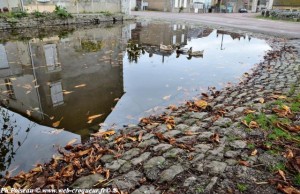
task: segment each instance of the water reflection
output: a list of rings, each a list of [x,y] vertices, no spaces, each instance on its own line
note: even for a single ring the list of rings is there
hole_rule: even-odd
[[[5,52],[2,52],[3,58],[9,62],[9,66],[1,68],[0,88],[2,95],[2,99],[5,98],[10,109],[27,116],[31,119],[44,125],[51,126],[59,120],[59,127],[81,135],[83,140],[88,138],[91,131],[99,129],[98,124],[104,121],[116,103],[115,99],[121,98],[124,92],[123,85],[123,52],[124,48],[123,41],[119,39],[124,39],[121,26],[112,28],[94,29],[74,32],[72,36],[62,39],[55,36],[41,39],[33,39],[28,42],[9,42],[2,46]],[[91,121],[87,117],[102,114]]]
[[[124,87],[126,92],[118,103],[114,110],[105,121],[108,126],[116,123],[120,126],[125,124],[137,122],[142,117],[158,111],[171,104],[176,104],[184,102],[184,100],[192,98],[201,92],[205,91],[209,86],[224,87],[229,82],[236,83],[244,72],[248,71],[263,58],[264,53],[268,50],[271,49],[264,40],[260,40],[249,36],[217,30],[173,23],[161,24],[163,23],[139,23],[132,31],[132,38],[130,39],[124,61]],[[176,46],[187,49],[191,47],[196,51],[205,51],[202,57],[193,57],[186,55],[179,55],[175,52],[162,52],[160,49],[160,44]]]
[[[270,49],[265,41],[234,33],[173,23],[138,23],[127,25],[116,25],[103,28],[93,28],[72,30],[72,35],[66,32],[46,37],[32,38],[21,41],[7,41],[0,45],[0,100],[9,110],[23,115],[15,114],[16,126],[13,131],[2,127],[9,134],[2,136],[7,140],[13,134],[13,140],[2,142],[3,148],[0,158],[3,164],[0,171],[11,170],[16,166],[20,169],[28,169],[38,161],[49,159],[50,155],[56,151],[52,144],[64,144],[74,137],[83,141],[89,140],[89,134],[98,130],[100,122],[102,126],[119,128],[123,125],[138,122],[139,118],[157,111],[168,105],[180,103],[187,99],[191,99],[209,86],[223,87],[227,82],[236,82],[240,76],[263,58],[264,52]],[[176,48],[191,48],[195,51],[205,50],[202,57],[192,57],[185,53],[176,52]],[[160,49],[160,44],[173,46],[173,50],[167,52]],[[27,150],[35,150],[36,154],[32,157],[27,154]],[[27,130],[29,124],[34,124],[31,130]],[[51,127],[67,130],[66,131],[56,130]],[[25,117],[41,125],[30,122]]]

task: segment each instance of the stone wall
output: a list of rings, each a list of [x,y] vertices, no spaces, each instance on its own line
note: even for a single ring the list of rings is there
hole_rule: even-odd
[[[94,23],[98,24],[103,22],[128,20],[132,19],[132,17],[120,14],[115,14],[110,16],[106,16],[102,14],[80,14],[74,15],[74,17],[73,18],[63,19],[58,18],[55,14],[47,14],[47,16],[46,17],[36,18],[32,15],[28,17],[23,18],[19,19],[9,18],[0,18],[0,30],[19,28],[41,28],[49,26],[69,25],[76,24],[90,24]]]

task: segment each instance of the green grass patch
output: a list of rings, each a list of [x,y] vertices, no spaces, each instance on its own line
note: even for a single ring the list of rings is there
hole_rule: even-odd
[[[283,170],[282,171],[286,170],[286,167],[284,163],[277,163],[276,165],[272,166],[270,170],[273,172],[275,172],[279,170]]]
[[[256,145],[255,147],[255,144],[249,143],[247,146],[247,148],[253,150],[251,149],[255,149]]]
[[[298,173],[298,174],[294,176],[293,183],[298,186],[300,186],[300,173]]]
[[[246,184],[238,183],[237,184],[237,189],[241,192],[243,192],[247,191],[248,188]]]

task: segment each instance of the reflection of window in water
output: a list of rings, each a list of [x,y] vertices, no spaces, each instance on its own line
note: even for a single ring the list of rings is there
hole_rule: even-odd
[[[62,85],[60,81],[59,82],[51,83],[50,86],[51,98],[53,106],[54,107],[58,106],[64,103],[63,94]]]
[[[173,35],[173,44],[176,44],[176,35]]]
[[[5,79],[5,83],[7,90],[7,96],[11,99],[16,99],[16,98],[12,84],[11,80],[8,78],[9,79]]]
[[[58,57],[56,44],[46,44],[48,45],[44,45],[44,49],[46,61],[46,65],[49,72],[50,71],[60,70],[60,66],[58,62]]]
[[[9,68],[9,65],[6,51],[4,45],[0,44],[0,69]]]

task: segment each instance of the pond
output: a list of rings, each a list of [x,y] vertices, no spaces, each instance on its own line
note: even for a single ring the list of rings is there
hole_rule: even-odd
[[[2,175],[6,170],[13,174],[21,170],[29,170],[35,164],[47,161],[55,154],[58,146],[63,145],[76,138],[78,143],[89,140],[91,133],[95,133],[101,127],[119,129],[124,125],[137,124],[140,118],[163,111],[166,106],[173,104],[178,105],[196,97],[210,86],[214,86],[219,89],[231,83],[237,83],[244,73],[248,71],[261,61],[266,51],[271,49],[265,40],[254,38],[250,36],[218,30],[174,23],[146,23],[119,24],[100,27],[79,28],[42,36],[9,39],[0,43],[0,96],[3,107],[1,109],[2,134],[0,159]],[[189,49],[191,46],[193,51],[203,51],[203,55],[191,57],[185,53],[180,54],[174,49],[166,51],[160,49],[160,44]]]

